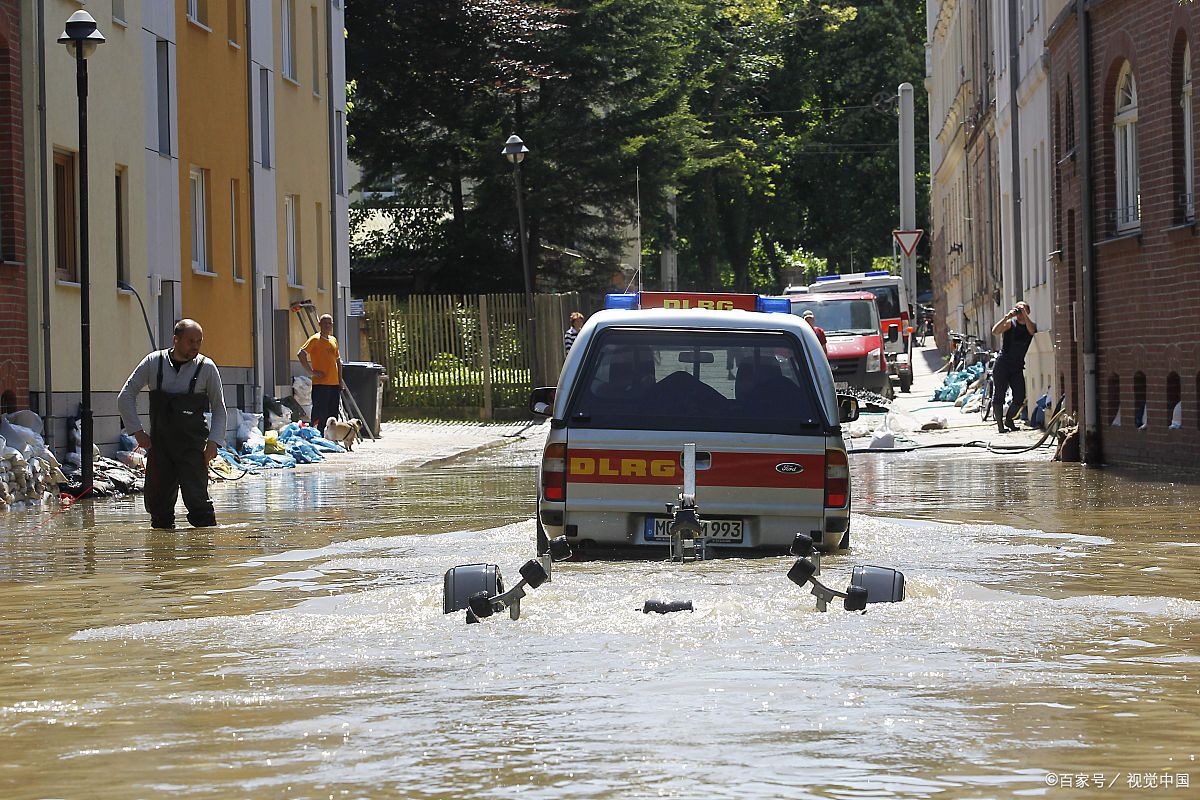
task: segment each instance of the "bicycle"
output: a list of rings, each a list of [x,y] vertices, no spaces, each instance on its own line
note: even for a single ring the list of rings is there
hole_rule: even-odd
[[[921,347],[925,347],[927,336],[933,335],[933,327],[932,310],[922,306],[918,312],[918,317],[915,336],[917,346]]]
[[[995,364],[995,353],[990,353],[985,366],[984,379],[982,386],[982,403],[980,411],[982,420],[986,422],[992,418],[995,393],[995,382],[993,373]]]

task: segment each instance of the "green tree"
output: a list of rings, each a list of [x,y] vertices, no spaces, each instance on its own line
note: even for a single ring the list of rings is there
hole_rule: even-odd
[[[544,287],[569,284],[574,288],[606,282],[614,272],[622,232],[633,218],[638,167],[644,194],[656,199],[681,167],[697,129],[677,76],[695,38],[696,15],[691,0],[567,0],[560,8],[505,0],[420,0],[402,5],[382,0],[360,0],[348,7],[349,73],[355,84],[352,155],[363,165],[367,185],[396,181],[398,209],[444,208],[443,235],[386,241],[377,256],[421,250],[437,242],[434,274],[424,276],[429,287],[518,288],[522,284],[511,173],[498,151],[510,132],[518,131],[533,152],[523,165],[531,254]],[[579,253],[582,257],[541,258],[544,252]],[[355,47],[353,42],[369,40],[381,46]]]
[[[778,290],[793,253],[809,251],[826,260],[834,272],[866,268],[874,258],[890,253],[890,233],[898,220],[898,161],[897,122],[893,97],[898,83],[923,76],[924,5],[916,0],[877,0],[871,3],[817,2],[810,0],[714,0],[707,5],[705,33],[694,64],[699,84],[691,102],[706,126],[706,138],[681,189],[678,230],[681,280],[691,286]],[[927,200],[927,151],[918,145],[918,217]],[[925,94],[917,91],[919,131],[925,114]]]

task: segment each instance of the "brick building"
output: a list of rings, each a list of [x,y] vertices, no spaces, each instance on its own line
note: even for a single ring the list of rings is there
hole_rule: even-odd
[[[21,46],[20,3],[16,0],[0,0],[0,413],[28,407],[28,339],[26,305],[25,203],[24,184],[21,73]]]
[[[1079,30],[1074,3],[1059,12],[1047,36],[1055,161],[1053,215],[1056,262],[1056,350],[1060,384],[1083,421],[1085,405],[1084,340],[1084,264],[1090,254],[1093,263],[1098,409],[1094,442],[1105,463],[1194,466],[1200,462],[1200,232],[1196,217],[1196,105],[1192,92],[1193,65],[1200,39],[1200,8],[1172,0],[1093,0],[1086,4],[1089,74],[1082,82],[1079,67]],[[1092,176],[1091,237],[1083,221],[1085,171]],[[1079,102],[1084,91],[1090,99],[1090,119],[1084,119]],[[1083,162],[1090,143],[1090,167]]]

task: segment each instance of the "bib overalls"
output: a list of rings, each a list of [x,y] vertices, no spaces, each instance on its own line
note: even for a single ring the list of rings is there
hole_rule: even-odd
[[[203,413],[210,410],[208,394],[194,391],[205,359],[200,356],[186,393],[169,393],[162,390],[163,364],[169,356],[164,350],[158,364],[156,389],[150,391],[151,447],[148,456],[144,495],[144,503],[154,528],[174,528],[175,505],[181,491],[187,511],[187,520],[195,527],[216,526],[214,508],[208,494],[208,470],[204,452],[210,431]]]

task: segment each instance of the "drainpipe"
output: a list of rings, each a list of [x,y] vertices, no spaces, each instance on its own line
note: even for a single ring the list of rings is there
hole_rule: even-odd
[[[337,202],[338,194],[337,178],[341,154],[338,147],[337,117],[335,106],[333,57],[334,49],[333,13],[331,3],[326,0],[326,25],[327,31],[326,44],[327,48],[326,71],[329,151],[331,155],[329,167],[330,189],[329,212],[330,277],[331,309],[335,327],[344,340],[348,335],[347,325],[343,317],[344,309],[339,308],[341,298],[338,280],[338,224]]]
[[[1023,257],[1022,248],[1023,240],[1021,226],[1022,188],[1020,158],[1019,105],[1018,107],[1020,55],[1018,33],[1019,26],[1016,2],[1008,2],[1009,20],[1009,90],[1012,170],[1013,296],[1015,300],[1023,300]]]
[[[255,116],[254,89],[257,84],[253,55],[252,3],[246,3],[245,36],[245,51],[247,58],[247,108],[249,177],[248,181],[249,199],[248,230],[250,242],[250,265],[252,328],[252,351],[254,355],[253,377],[257,394],[250,411],[262,409],[262,398],[265,394],[263,362],[264,356],[260,351],[261,337],[259,328],[261,321],[258,251],[256,230],[255,147]]]
[[[52,273],[49,256],[49,223],[48,162],[49,152],[47,133],[46,100],[45,10],[43,3],[36,3],[37,11],[36,29],[37,33],[38,83],[39,175],[41,209],[40,220],[42,275],[42,353],[44,401],[43,428],[45,445],[53,452],[55,435],[55,418],[53,414],[53,396],[51,330],[51,309]]]
[[[1102,463],[1102,445],[1099,425],[1098,352],[1095,306],[1095,203],[1093,177],[1093,155],[1091,143],[1092,123],[1092,82],[1090,72],[1090,33],[1086,0],[1075,0],[1078,38],[1078,59],[1079,77],[1078,86],[1079,110],[1077,116],[1079,126],[1078,143],[1080,160],[1082,219],[1081,269],[1084,376],[1084,435],[1080,443],[1083,463],[1094,465]]]

